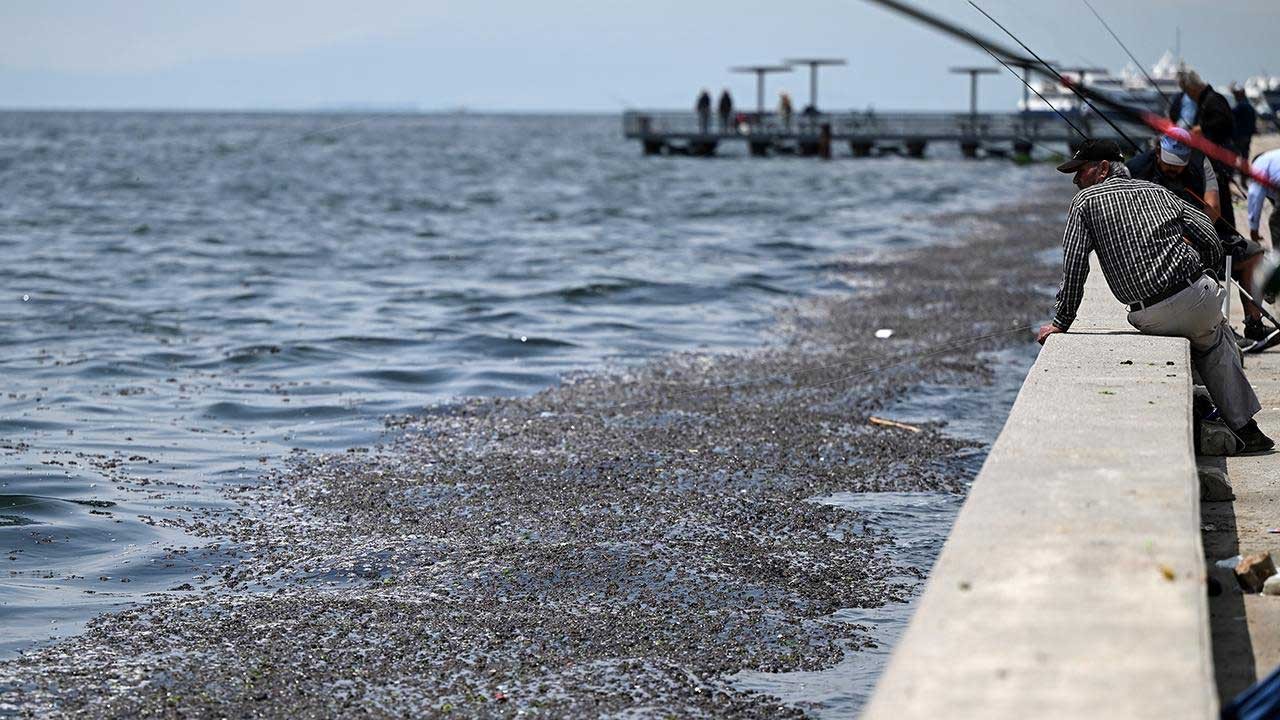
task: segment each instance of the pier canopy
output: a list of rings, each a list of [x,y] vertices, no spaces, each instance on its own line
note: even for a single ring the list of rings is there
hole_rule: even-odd
[[[809,106],[816,111],[818,107],[817,102],[818,93],[817,88],[818,67],[823,66],[842,66],[847,64],[846,59],[834,58],[788,58],[783,61],[791,65],[808,65],[810,70],[810,97]]]
[[[949,72],[963,74],[967,73],[970,77],[970,116],[977,116],[977,82],[979,75],[988,74],[994,74],[998,72],[995,68],[985,67],[952,67]]]
[[[764,115],[764,93],[765,75],[772,73],[778,73],[791,72],[795,69],[790,65],[755,65],[753,66],[737,66],[729,68],[730,72],[739,73],[754,73],[757,77],[757,111],[759,115]]]

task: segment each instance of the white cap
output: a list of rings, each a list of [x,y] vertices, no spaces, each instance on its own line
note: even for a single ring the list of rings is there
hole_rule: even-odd
[[[1190,158],[1182,157],[1167,149],[1162,147],[1160,150],[1160,157],[1163,162],[1169,165],[1176,166],[1186,166]]]

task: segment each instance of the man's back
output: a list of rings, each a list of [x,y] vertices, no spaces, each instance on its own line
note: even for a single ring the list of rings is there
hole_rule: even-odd
[[[1195,211],[1163,187],[1149,182],[1124,178],[1113,178],[1078,193],[1074,205],[1079,206],[1082,219],[1093,241],[1093,247],[1114,294],[1124,303],[1134,302],[1164,289],[1173,277],[1188,277],[1197,273],[1201,266],[1199,253],[1182,240],[1185,213]],[[1206,225],[1209,219],[1201,214]]]
[[[1114,174],[1106,180],[1078,192],[1071,205],[1064,237],[1064,283],[1059,293],[1057,314],[1053,323],[1064,329],[1069,328],[1083,295],[1084,280],[1088,272],[1088,254],[1095,251],[1107,282],[1117,300],[1128,305],[1157,295],[1175,284],[1197,276],[1204,267],[1215,267],[1221,258],[1221,246],[1208,217],[1158,185]]]

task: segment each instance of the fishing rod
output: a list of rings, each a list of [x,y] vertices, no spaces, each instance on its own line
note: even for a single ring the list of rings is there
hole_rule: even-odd
[[[977,45],[992,55],[1001,55],[1020,66],[1024,66],[1066,86],[1088,103],[1090,102],[1075,85],[1072,81],[1060,74],[1039,56],[1035,56],[1025,44],[1018,42],[1032,57],[1020,53],[1008,47],[987,38],[981,38],[976,34],[949,21],[908,4],[899,0],[870,0],[870,1],[905,15],[943,32]],[[1108,118],[1094,107],[1096,112],[1123,137],[1140,150],[1141,148],[1135,143]],[[983,10],[973,5],[1016,41],[1018,40]],[[1097,94],[1092,91],[1086,91],[1087,94]]]
[[[1116,41],[1143,75],[1149,83],[1160,95],[1165,102],[1166,107],[1170,107],[1172,103],[1171,99],[1167,96],[1152,77],[1129,49],[1107,23],[1088,0],[1081,0],[1090,10],[1108,32]]]
[[[1224,165],[1235,170],[1268,188],[1280,189],[1280,185],[1262,173],[1253,169],[1248,160],[1229,149],[1219,145],[1198,134],[1193,133],[1185,140],[1180,141]],[[1124,114],[1146,125],[1160,135],[1173,136],[1178,126],[1166,118],[1146,110],[1127,106],[1112,99],[1095,95],[1095,99],[1118,114]],[[1076,87],[1074,83],[1064,77],[1064,83],[1069,87]]]
[[[980,42],[994,52],[1021,66],[1025,64],[1030,70],[1062,84],[1079,96],[1084,95],[1115,113],[1147,127],[1161,135],[1168,135],[1170,128],[1177,127],[1167,119],[1143,109],[1127,106],[1098,91],[1042,68],[1025,55],[983,37]],[[873,3],[900,13],[969,44],[977,44],[978,36],[954,23],[898,0],[867,0]],[[1254,180],[1269,188],[1280,189],[1280,185],[1250,167],[1246,158],[1242,161],[1238,155],[1198,135],[1192,135],[1189,145],[1213,159],[1237,169]]]
[[[1087,90],[1082,84],[1059,75],[1061,82],[1097,112],[1114,129],[1137,150],[1143,150],[1092,103],[1090,96],[1117,114],[1126,116],[1141,122],[1162,135],[1168,135],[1176,125],[1169,120],[1147,110],[1128,106],[1103,94]],[[1248,161],[1229,149],[1219,145],[1200,135],[1192,134],[1187,144],[1219,162],[1235,169],[1267,187],[1276,188],[1276,184],[1261,173],[1253,170]],[[1051,72],[1056,71],[989,14],[970,0],[970,4],[995,24],[1038,60]]]
[[[1068,80],[1063,76],[1046,61],[1033,51],[993,17],[974,2],[969,0],[969,4],[977,10],[1003,31],[1053,75],[1064,81]],[[1138,152],[1145,149],[1131,138],[1114,122],[1105,114],[1084,94],[1075,89],[1076,83],[1063,83],[1092,109],[1113,129]]]
[[[1007,70],[1028,89],[1032,92],[1040,99],[1068,125],[1072,129],[1084,139],[1088,139],[1088,135],[1081,130],[1063,113],[1059,110],[1033,86],[1022,77],[1007,63],[994,53],[975,37],[970,38]]]

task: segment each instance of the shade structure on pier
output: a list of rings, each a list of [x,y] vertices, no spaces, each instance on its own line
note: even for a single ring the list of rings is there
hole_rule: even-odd
[[[979,75],[996,73],[997,69],[986,67],[953,67],[949,69],[953,73],[966,73],[970,75],[970,116],[977,116],[977,80]]]
[[[757,77],[757,111],[759,115],[764,115],[764,79],[766,74],[773,73],[793,72],[794,68],[789,65],[758,65],[754,66],[738,66],[730,68],[730,72],[741,73],[754,73]]]
[[[783,61],[792,65],[808,65],[810,69],[810,99],[809,106],[817,111],[817,82],[818,68],[823,65],[832,66],[838,66],[847,65],[846,60],[837,58],[790,58]]]

